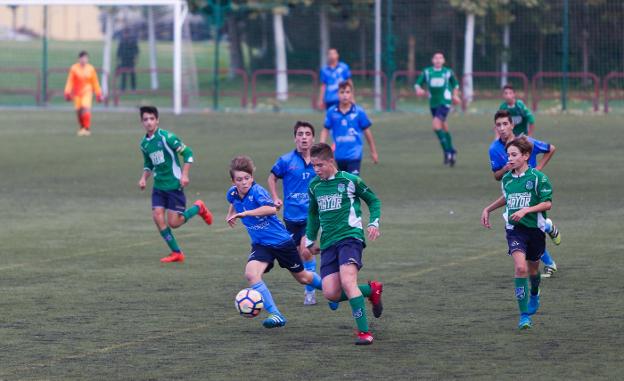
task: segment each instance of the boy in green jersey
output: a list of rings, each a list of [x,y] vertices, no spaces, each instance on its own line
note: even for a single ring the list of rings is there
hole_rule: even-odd
[[[522,136],[513,140],[506,145],[511,170],[503,176],[501,182],[503,195],[483,210],[481,217],[481,222],[485,227],[490,228],[489,214],[496,209],[505,206],[504,218],[506,222],[506,233],[510,255],[514,259],[515,277],[515,294],[520,312],[519,329],[531,328],[532,324],[530,316],[536,313],[540,305],[539,288],[541,278],[539,270],[539,261],[545,249],[545,238],[544,227],[547,217],[546,212],[552,208],[552,186],[547,176],[541,172],[529,166],[528,162],[533,146],[527,137]]]
[[[362,253],[365,246],[365,240],[361,214],[361,199],[367,204],[370,212],[370,221],[367,228],[368,237],[372,242],[380,236],[379,225],[381,209],[381,202],[373,192],[358,176],[342,171],[337,170],[331,147],[323,142],[312,146],[310,152],[312,164],[317,175],[309,185],[309,208],[306,232],[306,250],[313,250],[319,229],[322,229],[320,240],[321,258],[321,271],[323,294],[328,300],[336,302],[348,300],[358,329],[356,345],[370,345],[374,339],[369,330],[364,300],[367,296],[373,305],[373,313],[376,318],[380,317],[383,309],[381,299],[383,286],[381,282],[372,281],[367,284],[358,286],[357,275],[362,266]]]
[[[423,85],[427,85],[429,96],[429,100],[431,112],[433,118],[432,127],[440,142],[444,155],[444,163],[454,167],[456,161],[457,153],[453,146],[452,139],[449,130],[447,119],[452,104],[460,104],[459,91],[459,84],[452,70],[444,66],[445,60],[443,53],[437,52],[433,54],[432,62],[433,66],[425,68],[416,81],[415,88],[417,96],[424,96],[428,93],[423,89]]]
[[[523,100],[516,99],[516,94],[514,89],[510,84],[503,86],[503,94],[504,102],[500,105],[499,110],[507,110],[511,115],[514,127],[513,130],[514,135],[517,136],[524,134],[529,136],[533,135],[535,127],[535,119],[529,108],[521,101]]]
[[[182,189],[189,185],[189,173],[193,158],[192,150],[188,147],[174,134],[159,128],[159,118],[157,108],[152,106],[142,106],[140,110],[141,121],[146,134],[142,140],[140,146],[144,159],[144,170],[138,184],[142,191],[146,188],[147,179],[153,175],[154,181],[152,196],[152,217],[162,237],[167,244],[171,251],[170,255],[161,259],[162,263],[177,262],[183,262],[185,258],[171,230],[179,227],[198,214],[199,214],[209,226],[212,222],[212,214],[206,207],[203,201],[197,200],[191,208],[186,209],[186,198]],[[184,158],[184,164],[181,169],[178,154]]]

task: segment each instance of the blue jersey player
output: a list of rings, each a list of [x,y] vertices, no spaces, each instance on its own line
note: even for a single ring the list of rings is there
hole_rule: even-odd
[[[353,87],[350,83],[344,82],[339,87],[339,91],[340,103],[327,111],[324,127],[320,137],[320,143],[326,143],[330,130],[335,147],[334,157],[339,170],[348,172],[359,176],[363,151],[363,138],[365,138],[369,146],[371,157],[374,164],[378,163],[378,155],[374,138],[370,128],[372,124],[363,108],[357,105],[353,101]]]
[[[227,200],[230,205],[226,219],[227,223],[233,228],[236,224],[236,220],[240,219],[247,230],[251,240],[251,250],[245,270],[245,276],[251,288],[257,291],[262,295],[265,308],[270,315],[263,322],[264,327],[268,328],[283,327],[287,321],[277,307],[267,286],[262,279],[262,275],[271,270],[276,259],[280,267],[288,269],[296,280],[302,284],[310,285],[317,289],[321,289],[321,279],[318,274],[305,270],[295,243],[283,224],[277,217],[277,209],[267,190],[254,182],[253,174],[255,169],[253,162],[248,156],[237,156],[230,163],[230,175],[234,185],[227,192]]]
[[[284,222],[294,241],[299,246],[305,270],[316,272],[316,261],[315,256],[301,249],[303,244],[302,239],[305,234],[309,203],[308,188],[311,180],[316,176],[310,158],[310,148],[314,144],[315,130],[311,123],[303,121],[297,121],[294,126],[294,135],[295,149],[279,157],[272,168],[267,181],[269,190],[272,196],[276,208],[284,207],[283,214]],[[309,285],[305,285],[304,305],[316,305],[315,289]],[[277,183],[280,178],[283,183],[283,201],[279,196],[277,190]]]
[[[508,161],[508,156],[505,146],[515,138],[513,119],[511,113],[506,110],[499,110],[494,116],[496,133],[499,138],[494,140],[490,146],[489,153],[491,168],[494,178],[499,182],[505,174],[511,170],[511,165]],[[534,168],[540,171],[545,167],[555,153],[556,147],[548,142],[541,141],[528,137],[529,142],[532,143],[533,148],[528,161],[529,167]],[[556,264],[546,249],[541,259],[545,266],[544,271],[545,277],[550,277],[557,269]],[[555,244],[559,245],[561,241],[561,237],[557,228],[549,218],[544,229],[549,235]],[[543,155],[541,160],[538,163],[537,155]]]
[[[338,88],[341,83],[347,82],[352,84],[351,73],[349,66],[346,63],[339,61],[339,55],[337,49],[332,48],[327,51],[327,65],[322,68],[320,72],[320,77],[321,85],[319,93],[318,108],[323,110],[323,106],[327,110],[339,103]]]

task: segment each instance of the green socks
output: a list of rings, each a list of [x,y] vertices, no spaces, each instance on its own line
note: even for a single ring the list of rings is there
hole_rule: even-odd
[[[186,210],[183,214],[184,218],[185,218],[185,222],[187,221],[199,213],[200,208],[196,205],[193,205],[193,206]]]
[[[449,132],[440,129],[438,130],[434,130],[434,131],[438,138],[440,142],[442,148],[444,152],[450,152],[454,151],[454,149],[452,143],[452,138]]]
[[[535,296],[539,294],[539,288],[541,280],[541,273],[538,272],[536,275],[531,275],[530,278],[531,291],[530,289],[531,295]]]
[[[349,303],[351,307],[354,320],[355,320],[357,327],[360,332],[368,332],[369,330],[367,318],[366,313],[364,296],[359,296],[349,300]]]
[[[528,299],[529,299],[528,295],[529,283],[528,278],[515,278],[515,295],[518,302],[518,306],[521,314],[528,314]]]
[[[171,230],[171,228],[167,227],[167,228],[159,232],[169,247],[172,252],[181,252],[181,249],[180,249],[176,240]]]
[[[446,131],[445,132],[447,139],[447,143],[448,151],[446,152],[454,152],[454,149],[452,141],[452,137],[450,133],[451,132]]]
[[[359,285],[358,287],[362,293],[363,297],[369,297],[371,294],[371,288],[369,284],[365,284],[363,285]],[[350,300],[347,296],[344,291],[342,291],[340,299],[335,302],[340,302]]]

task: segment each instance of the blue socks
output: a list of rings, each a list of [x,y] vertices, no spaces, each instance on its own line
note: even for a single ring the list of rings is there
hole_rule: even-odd
[[[271,293],[266,284],[262,281],[261,281],[251,286],[251,288],[259,292],[262,296],[264,304],[264,307],[269,314],[277,314],[281,315],[281,314],[274,302]]]
[[[541,258],[541,261],[547,266],[552,266],[554,263],[554,261],[547,250],[545,250]]]
[[[316,258],[312,256],[312,259],[303,263],[304,267],[304,269],[313,273],[315,273],[316,277],[314,278],[318,277],[318,274],[316,274]],[[312,292],[316,289],[321,289],[320,282],[320,276],[319,279],[319,283],[318,281],[319,286],[317,288],[316,278],[315,280],[312,284],[308,285],[305,286],[306,293],[307,292]]]
[[[322,280],[319,274],[313,272],[313,282],[308,285],[306,285],[306,291],[313,291],[314,289],[321,290],[322,290]]]

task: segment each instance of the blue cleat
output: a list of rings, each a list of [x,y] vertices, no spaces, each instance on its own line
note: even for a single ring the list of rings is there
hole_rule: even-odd
[[[521,330],[530,329],[532,326],[532,322],[530,316],[527,314],[522,314],[521,313],[520,318],[518,325],[518,328]]]
[[[262,323],[264,327],[269,329],[273,328],[282,327],[286,325],[287,321],[286,319],[283,315],[279,314],[271,314]]]
[[[330,309],[330,310],[334,311],[338,309],[339,307],[339,302],[329,301],[328,300],[328,305]]]
[[[538,310],[540,306],[540,298],[539,293],[536,295],[530,295],[530,297],[528,305],[528,314],[530,315],[534,315]]]

